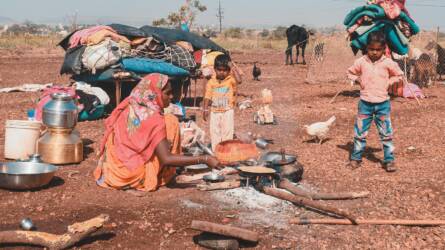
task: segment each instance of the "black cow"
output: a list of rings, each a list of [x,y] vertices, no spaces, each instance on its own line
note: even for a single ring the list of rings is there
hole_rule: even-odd
[[[296,47],[296,62],[298,65],[299,49],[300,47],[302,51],[303,64],[306,64],[305,57],[305,49],[308,42],[309,36],[309,32],[303,27],[298,26],[296,25],[292,25],[286,30],[286,34],[288,43],[288,46],[286,50],[286,65],[290,64],[289,63],[289,57],[291,66],[293,64],[292,51],[294,44]]]

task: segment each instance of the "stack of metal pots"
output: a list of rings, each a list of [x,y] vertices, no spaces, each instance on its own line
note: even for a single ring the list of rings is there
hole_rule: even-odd
[[[47,127],[47,131],[43,135],[38,141],[38,153],[40,154],[43,161],[52,164],[64,164],[77,163],[83,161],[83,144],[79,133],[75,129],[78,117],[78,110],[75,102],[72,96],[64,93],[55,93],[51,95],[51,99],[43,108],[42,122]]]

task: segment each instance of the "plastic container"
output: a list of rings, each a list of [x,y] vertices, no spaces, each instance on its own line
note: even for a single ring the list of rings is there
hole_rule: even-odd
[[[36,154],[36,143],[40,136],[42,123],[36,121],[16,120],[7,120],[5,126],[5,136],[4,157],[8,159],[28,159],[29,155]]]

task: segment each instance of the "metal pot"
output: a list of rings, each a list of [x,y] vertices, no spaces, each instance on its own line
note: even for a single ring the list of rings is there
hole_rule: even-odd
[[[23,162],[7,162],[9,163],[0,164],[0,186],[1,188],[22,190],[38,188],[46,185],[50,182],[58,168],[53,165],[43,163]]]
[[[55,93],[51,94],[51,99],[43,108],[43,115],[42,120],[44,124],[48,127],[53,128],[74,128],[77,122],[78,116],[78,110],[72,96],[65,93]]]
[[[78,132],[76,130],[66,129],[61,129],[49,128],[47,132],[38,140],[37,145],[37,150],[41,157],[43,161],[48,163],[55,164],[63,164],[78,163],[83,160],[83,143]]]

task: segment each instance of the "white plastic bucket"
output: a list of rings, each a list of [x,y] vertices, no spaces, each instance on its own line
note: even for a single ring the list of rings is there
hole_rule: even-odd
[[[22,120],[7,120],[5,127],[5,136],[4,157],[8,159],[27,159],[29,155],[36,153],[36,143],[40,136],[41,130],[41,122]]]

